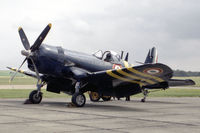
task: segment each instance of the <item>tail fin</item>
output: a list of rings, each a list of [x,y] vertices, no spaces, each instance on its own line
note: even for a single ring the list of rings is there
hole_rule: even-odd
[[[151,64],[159,62],[158,61],[158,57],[157,50],[154,46],[152,49],[150,49],[148,53],[145,61],[144,64]]]

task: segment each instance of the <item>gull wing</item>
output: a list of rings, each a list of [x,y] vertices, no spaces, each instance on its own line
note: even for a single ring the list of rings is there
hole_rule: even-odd
[[[124,82],[135,84],[139,84],[142,87],[154,85],[159,83],[166,82],[172,77],[173,73],[173,71],[169,67],[165,65],[160,63],[155,63],[157,64],[146,64],[134,67],[125,67],[121,69],[115,69],[97,72],[91,74],[91,79],[97,81],[102,80],[109,81],[125,83]]]

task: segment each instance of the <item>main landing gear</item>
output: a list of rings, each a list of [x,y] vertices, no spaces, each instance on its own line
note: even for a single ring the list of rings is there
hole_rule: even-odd
[[[86,100],[85,95],[79,92],[75,92],[73,95],[71,100],[74,105],[78,107],[83,107],[85,104]]]
[[[142,92],[144,96],[142,100],[141,98],[141,102],[145,102],[146,100],[146,98],[149,92],[147,91],[149,90],[143,89],[142,88]]]
[[[71,100],[73,104],[77,107],[83,107],[85,105],[86,99],[84,94],[80,91],[81,87],[81,83],[79,82],[77,82],[75,86],[75,92],[72,96],[72,99]]]

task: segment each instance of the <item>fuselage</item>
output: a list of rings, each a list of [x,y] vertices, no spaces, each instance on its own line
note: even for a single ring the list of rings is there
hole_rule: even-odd
[[[109,76],[107,77],[108,79],[104,81],[104,77],[99,76],[97,81],[91,77],[87,77],[87,73],[92,73],[104,71],[112,69],[118,69],[124,67],[130,66],[127,61],[121,60],[119,55],[113,52],[111,56],[113,60],[105,60],[106,54],[111,51],[106,51],[102,54],[102,58],[98,57],[93,54],[87,54],[80,52],[73,51],[61,48],[62,47],[56,47],[42,44],[37,51],[34,52],[34,56],[32,57],[39,72],[39,73],[43,75],[42,78],[47,84],[47,91],[55,92],[58,93],[62,91],[71,95],[74,91],[75,84],[79,79],[83,80],[84,75],[87,79],[88,86],[85,86],[87,91],[91,90],[91,89],[98,88],[100,94],[104,94],[106,95],[113,96],[122,97],[126,95],[138,93],[140,92],[139,86],[127,83],[123,83],[122,81]],[[28,58],[28,66],[30,70],[35,71],[32,62]],[[91,83],[94,88],[90,87]],[[124,89],[119,89],[124,87]]]
[[[121,67],[124,67],[124,61],[120,60],[122,59],[116,61],[110,62],[105,61],[102,59],[98,58],[93,55],[83,53],[69,50],[64,49],[61,47],[56,47],[42,44],[39,49],[40,50],[36,51],[36,55],[34,59],[36,65],[39,72],[45,75],[45,74],[58,77],[61,76],[66,76],[70,75],[70,73],[69,69],[72,67],[76,67],[90,73],[94,72],[107,70],[112,69],[114,69],[114,66],[117,65]],[[33,72],[34,70],[34,68],[30,60],[28,62],[28,66]]]

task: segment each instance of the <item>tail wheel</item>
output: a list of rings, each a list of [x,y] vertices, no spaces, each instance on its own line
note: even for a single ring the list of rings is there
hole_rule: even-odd
[[[102,97],[103,101],[110,101],[111,100],[111,96],[102,96],[101,99]]]
[[[31,92],[29,96],[29,99],[31,103],[35,104],[39,104],[41,102],[42,98],[42,92],[37,93],[39,92],[36,90],[35,90]]]
[[[141,102],[145,102],[145,101],[144,97],[142,100],[141,98]]]
[[[89,94],[90,100],[94,102],[98,102],[100,99],[100,95],[96,92],[90,92]]]
[[[85,94],[83,94],[79,92],[75,93],[74,93],[72,97],[72,103],[78,107],[83,107],[85,105],[86,99],[84,95]]]

